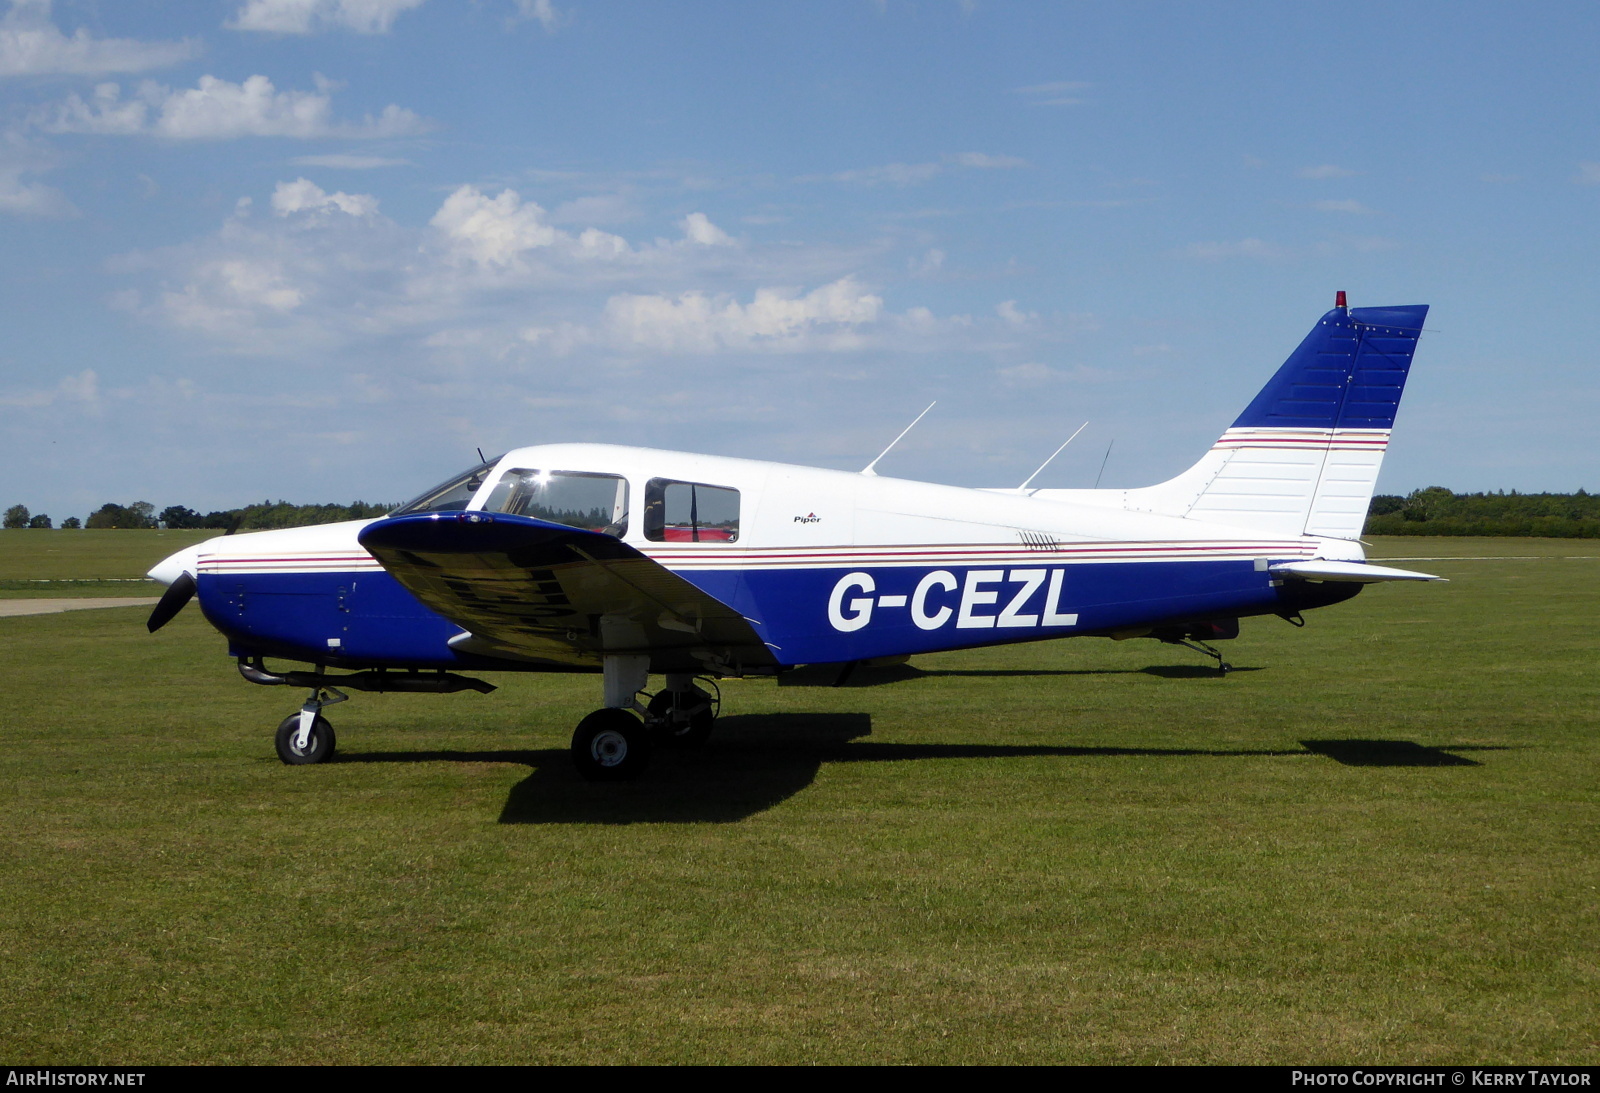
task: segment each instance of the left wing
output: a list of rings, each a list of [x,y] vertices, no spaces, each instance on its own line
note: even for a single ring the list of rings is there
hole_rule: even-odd
[[[606,654],[649,655],[653,672],[715,672],[729,674],[774,668],[778,662],[749,619],[615,537],[526,517],[484,512],[448,512],[399,517],[370,524],[357,538],[390,574],[427,607],[467,630],[449,643],[458,652],[567,667],[594,668]]]

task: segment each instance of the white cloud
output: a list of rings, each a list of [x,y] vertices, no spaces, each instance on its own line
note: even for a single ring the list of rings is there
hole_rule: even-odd
[[[522,18],[539,22],[546,32],[553,32],[569,20],[569,16],[556,8],[551,0],[516,0],[516,5]]]
[[[163,293],[163,305],[178,324],[218,332],[233,325],[246,313],[263,312],[284,315],[298,308],[306,299],[305,291],[295,286],[279,263],[232,258],[208,263],[198,268],[196,280],[181,291]]]
[[[909,273],[914,276],[925,277],[933,276],[939,272],[945,262],[946,256],[945,252],[936,248],[931,248],[921,257],[912,257],[907,260],[907,268]]]
[[[376,200],[366,194],[328,193],[306,179],[278,184],[271,198],[272,216],[255,219],[249,200],[242,200],[217,233],[181,246],[123,256],[109,263],[110,272],[136,276],[144,287],[115,294],[112,305],[137,317],[195,333],[240,353],[296,359],[309,351],[403,330],[437,317],[444,305],[409,290],[418,260],[418,232],[404,230],[378,212]]]
[[[622,237],[593,228],[588,228],[577,236],[577,252],[581,257],[602,258],[615,258],[630,253],[630,247]]]
[[[50,186],[29,178],[56,166],[56,159],[48,149],[31,144],[19,133],[14,131],[0,134],[0,212],[29,217],[68,217],[78,215],[78,210],[61,192]]]
[[[952,168],[981,169],[1011,169],[1028,166],[1028,162],[1020,157],[973,152],[946,155],[938,162],[917,163],[913,164],[897,163],[848,170],[824,176],[807,176],[800,181],[826,180],[872,186],[881,185],[908,186],[922,184]]]
[[[86,369],[82,373],[66,376],[53,388],[16,392],[8,394],[0,393],[0,405],[33,408],[49,406],[61,401],[77,402],[92,405],[99,401],[98,377],[94,369]]]
[[[314,155],[295,157],[289,161],[292,165],[336,169],[362,170],[411,165],[411,161],[404,159],[340,153],[336,154]]]
[[[1005,385],[1012,387],[1033,387],[1045,384],[1057,376],[1056,371],[1039,362],[1028,362],[1020,364],[996,369],[996,373]]]
[[[639,218],[639,210],[629,198],[620,194],[596,194],[577,198],[563,203],[550,212],[549,218],[552,223],[583,223],[588,225],[626,222]]]
[[[690,213],[680,224],[687,240],[695,244],[706,246],[729,246],[735,244],[733,238],[712,223],[702,212]]]
[[[407,136],[425,131],[427,124],[412,112],[390,103],[376,119],[370,116],[356,124],[335,122],[327,83],[318,91],[277,91],[268,77],[256,74],[237,84],[208,75],[201,77],[196,88],[175,90],[145,80],[134,95],[124,100],[119,84],[98,84],[88,101],[74,93],[64,102],[35,116],[35,124],[49,132],[112,135],[148,135],[177,140],[216,140],[246,137],[285,137],[306,139],[332,136],[361,139]]]
[[[43,183],[23,181],[21,170],[0,168],[0,212],[29,217],[54,218],[76,216],[78,211],[75,206],[58,190]]]
[[[1028,161],[1019,157],[1007,155],[992,155],[979,152],[967,152],[948,157],[949,161],[963,167],[979,169],[1010,169],[1028,166]]]
[[[457,255],[480,265],[506,267],[515,263],[524,252],[556,243],[563,233],[544,222],[544,208],[533,202],[523,203],[518,192],[506,188],[492,200],[472,185],[462,185],[448,197],[431,220],[431,225],[444,233]]]
[[[356,367],[430,369],[446,364],[459,377],[484,369],[525,368],[566,356],[631,368],[654,356],[685,353],[814,351],[823,354],[946,350],[958,339],[986,346],[1003,323],[997,318],[975,330],[968,317],[938,317],[923,307],[890,313],[881,295],[841,272],[871,258],[871,252],[783,244],[765,250],[727,236],[705,213],[680,220],[683,236],[636,243],[596,227],[566,230],[553,226],[541,205],[510,189],[487,192],[466,184],[445,195],[427,225],[405,226],[383,216],[373,196],[328,189],[307,177],[276,185],[262,217],[244,199],[218,231],[188,244],[124,256],[110,263],[110,272],[129,278],[111,303],[135,318],[192,333],[227,351],[288,361],[359,359],[382,344],[382,360]],[[1015,328],[1005,327],[1011,346],[1017,341]]]
[[[582,346],[589,344],[593,341],[593,334],[587,327],[571,322],[561,322],[552,326],[532,326],[524,328],[518,334],[519,339],[528,345],[539,347],[541,351],[558,356],[565,356]]]
[[[623,237],[591,227],[574,236],[551,225],[542,206],[522,199],[516,190],[506,189],[492,199],[473,185],[462,185],[446,199],[429,223],[441,234],[450,263],[474,268],[486,274],[515,278],[550,270],[537,268],[532,260],[537,256],[544,265],[573,260],[590,263],[640,257]],[[721,234],[707,219],[704,226],[708,231]],[[570,283],[573,272],[570,268],[565,273]]]
[[[1311,207],[1319,211],[1369,215],[1374,211],[1358,201],[1351,199],[1327,200],[1313,202]]]
[[[998,304],[995,310],[998,316],[1007,324],[1014,327],[1026,326],[1037,321],[1039,317],[1038,313],[1021,311],[1017,308],[1015,300],[1008,300]]]
[[[200,53],[199,41],[143,42],[132,39],[95,39],[82,27],[67,37],[50,21],[50,0],[13,0],[11,8],[0,22],[0,77],[47,75],[103,75],[120,72],[139,72],[178,63]]]
[[[709,352],[725,348],[760,349],[844,348],[854,345],[854,328],[877,321],[883,310],[883,299],[866,291],[849,276],[800,296],[781,289],[761,288],[747,305],[726,296],[712,296],[695,290],[672,297],[664,295],[617,295],[607,300],[605,315],[610,334],[619,344],[660,352]]]
[[[1079,105],[1086,101],[1078,93],[1087,90],[1092,84],[1080,81],[1052,81],[1013,89],[1013,93],[1027,97],[1031,105],[1058,106]]]
[[[1298,177],[1305,179],[1323,180],[1350,177],[1359,173],[1353,170],[1331,164],[1301,168],[1297,173]]]
[[[926,182],[941,172],[941,165],[934,163],[913,164],[894,163],[880,166],[848,170],[825,176],[832,181],[861,184],[870,186],[883,185],[909,186]]]
[[[329,194],[303,177],[291,182],[279,182],[271,198],[272,208],[277,215],[285,217],[298,212],[325,212],[336,210],[345,214],[360,217],[377,215],[378,200],[371,195],[340,193]]]
[[[347,29],[363,34],[382,34],[388,32],[398,15],[421,6],[426,0],[247,0],[227,25],[228,29],[285,34],[308,34],[327,29]]]

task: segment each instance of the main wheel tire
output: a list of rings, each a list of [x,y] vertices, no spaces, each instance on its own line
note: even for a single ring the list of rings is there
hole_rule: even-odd
[[[291,765],[305,765],[323,762],[333,755],[336,747],[336,737],[329,721],[318,714],[314,719],[306,748],[302,750],[295,747],[295,740],[299,730],[301,716],[297,713],[285,719],[276,730],[275,743],[278,756],[283,763]]]
[[[716,718],[716,712],[711,696],[697,687],[687,691],[676,692],[663,690],[652,697],[647,707],[659,741],[673,747],[698,747],[704,744],[711,734]]]
[[[576,728],[571,743],[572,758],[581,776],[590,781],[623,781],[637,777],[648,763],[652,749],[651,734],[640,719],[629,711],[615,708],[605,708],[594,712],[583,719]]]

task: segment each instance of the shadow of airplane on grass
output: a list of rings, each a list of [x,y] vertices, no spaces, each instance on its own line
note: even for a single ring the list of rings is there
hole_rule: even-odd
[[[939,759],[1174,757],[1284,757],[1322,755],[1349,766],[1475,766],[1480,764],[1449,752],[1506,749],[1487,746],[1427,747],[1407,741],[1357,740],[1302,741],[1299,749],[1230,749],[978,744],[917,744],[861,741],[871,733],[871,716],[863,713],[729,715],[719,720],[716,736],[703,750],[659,749],[646,777],[635,782],[600,784],[584,781],[573,768],[565,749],[343,753],[332,756],[331,763],[512,763],[531,767],[531,773],[511,789],[498,820],[510,824],[726,823],[740,821],[779,804],[812,783],[823,763],[892,762]]]
[[[1411,767],[1436,766],[1480,766],[1479,762],[1451,753],[1465,751],[1491,751],[1510,750],[1505,746],[1481,745],[1444,745],[1437,747],[1428,747],[1409,741],[1397,740],[1337,739],[1333,740],[1304,740],[1299,742],[1307,751],[1326,756],[1346,766]]]
[[[807,666],[786,672],[776,678],[779,687],[870,687],[923,679],[949,677],[994,678],[1025,677],[1069,677],[1140,674],[1170,679],[1222,679],[1222,675],[1212,665],[1154,665],[1138,669],[924,669],[905,664],[880,666],[862,664],[857,666],[825,665]],[[1260,671],[1257,667],[1235,667],[1230,667],[1230,674]]]

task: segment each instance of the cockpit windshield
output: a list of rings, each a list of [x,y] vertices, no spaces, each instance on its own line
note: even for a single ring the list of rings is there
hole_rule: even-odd
[[[507,470],[493,488],[483,506],[484,511],[509,513],[620,537],[626,533],[628,514],[628,489],[626,480],[620,476],[585,472],[553,471],[519,468]]]
[[[496,457],[451,478],[390,513],[391,517],[431,512],[459,510],[465,509],[500,457]]]

